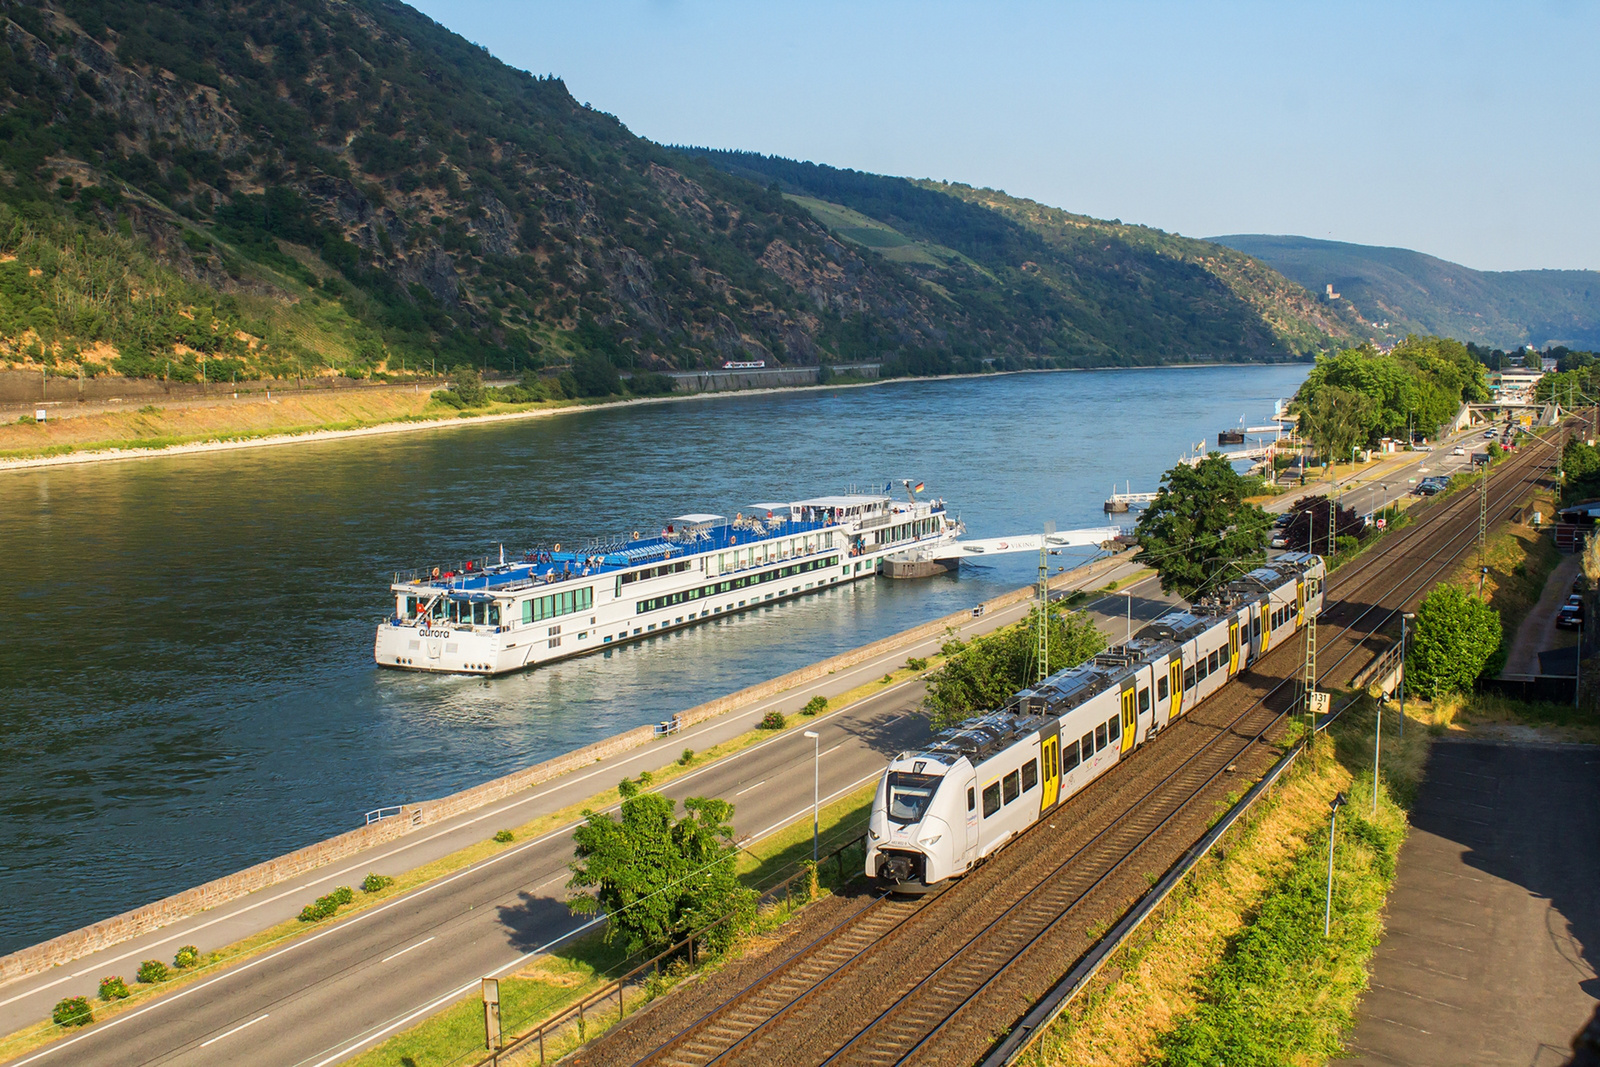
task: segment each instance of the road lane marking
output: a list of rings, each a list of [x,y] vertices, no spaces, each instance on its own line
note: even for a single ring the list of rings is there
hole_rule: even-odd
[[[392,1022],[381,1029],[361,1036],[357,1041],[332,1055],[317,1062],[311,1067],[328,1067],[412,1021],[456,1000],[475,989],[481,988],[481,979],[476,979],[447,993],[421,1008]],[[600,916],[581,924],[539,947],[518,957],[509,963],[493,971],[488,977],[495,977],[517,967],[552,948],[567,939],[604,921],[604,917]]]
[[[832,753],[843,747],[848,742],[840,742],[840,743],[827,750],[825,750],[818,754],[818,759],[822,755],[827,755]]]
[[[814,805],[805,805],[796,812],[760,831],[743,839],[738,843],[742,846],[750,844],[772,833],[812,812]],[[845,795],[869,781],[879,778],[884,773],[880,770],[871,773],[818,800],[816,806],[825,805]]]
[[[764,779],[752,785],[740,790],[734,794],[735,797],[740,796],[760,786],[765,784],[767,780]]]
[[[385,963],[404,955],[415,949],[435,940],[435,936],[431,936],[424,940],[412,945],[381,960],[380,963]]]
[[[201,1043],[199,1047],[204,1048],[233,1035],[268,1018],[268,1014],[266,1013],[250,1021],[235,1027],[222,1034]]]

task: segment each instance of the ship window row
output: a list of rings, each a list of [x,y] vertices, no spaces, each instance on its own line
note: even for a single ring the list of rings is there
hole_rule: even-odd
[[[436,605],[431,618],[441,624],[446,622],[459,625],[481,625],[500,626],[501,612],[499,603],[481,601],[475,602],[459,601],[447,598]],[[407,618],[415,619],[422,608],[426,606],[426,599],[417,597],[406,597]]]
[[[691,561],[683,560],[624,573],[620,577],[620,584],[626,584],[690,570]]]
[[[718,555],[718,569],[723,572],[760,565],[777,559],[833,549],[834,545],[834,533],[828,533],[788,539],[786,544],[782,541],[767,542],[722,553]]]
[[[588,610],[592,607],[593,599],[592,586],[529,599],[522,602],[522,622],[526,624]]]
[[[837,564],[838,556],[812,560],[760,573],[709,584],[700,587],[636,602],[636,613],[641,614],[699,599],[801,574]]]

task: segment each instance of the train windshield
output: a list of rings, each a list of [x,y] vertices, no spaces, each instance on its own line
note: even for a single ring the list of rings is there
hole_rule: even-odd
[[[887,791],[887,814],[889,819],[902,825],[921,821],[941,780],[941,776],[892,771],[888,776]]]

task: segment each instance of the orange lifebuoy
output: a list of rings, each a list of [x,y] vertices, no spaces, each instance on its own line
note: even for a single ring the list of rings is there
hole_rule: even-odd
[[[561,550],[561,546],[559,542],[554,544],[553,551],[559,552]]]
[[[436,566],[432,569],[432,577],[437,580],[440,576],[440,568]]]

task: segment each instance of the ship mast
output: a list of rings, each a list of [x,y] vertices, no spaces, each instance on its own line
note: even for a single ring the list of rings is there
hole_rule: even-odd
[[[1037,647],[1036,652],[1038,681],[1043,682],[1048,676],[1048,627],[1049,617],[1048,554],[1048,536],[1055,532],[1055,522],[1047,521],[1044,528],[1044,535],[1041,539],[1039,559],[1039,596]]]

